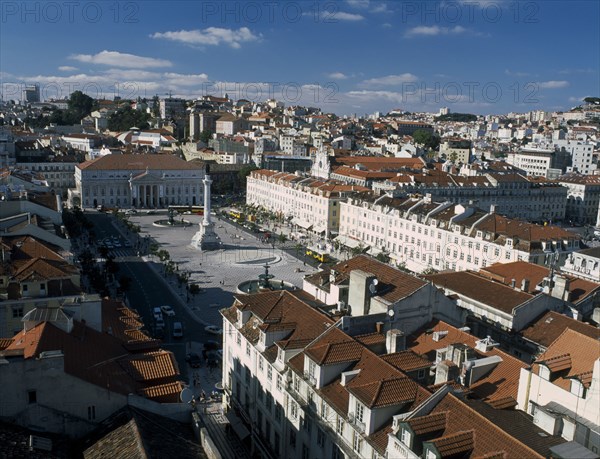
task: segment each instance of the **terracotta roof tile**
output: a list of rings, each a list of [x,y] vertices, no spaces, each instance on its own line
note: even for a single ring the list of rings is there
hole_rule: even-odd
[[[351,259],[339,263],[319,274],[321,276],[326,275],[332,270],[336,271],[335,284],[345,283],[349,281],[351,271],[356,270],[361,270],[376,276],[379,282],[377,288],[377,295],[390,302],[395,302],[412,294],[427,284],[425,281],[409,274],[405,273],[375,259],[365,255],[360,255]],[[320,286],[319,280],[308,275],[305,279],[315,285]]]
[[[508,314],[512,314],[514,308],[527,302],[533,298],[531,294],[519,291],[508,286],[494,282],[489,279],[470,271],[461,271],[435,274],[424,277],[439,287],[451,291],[492,307]]]
[[[399,352],[390,354],[382,355],[381,358],[403,372],[411,372],[420,369],[430,368],[433,364],[427,359],[410,350],[406,350]]]
[[[520,371],[527,366],[525,363],[495,347],[485,354],[474,349],[478,338],[441,321],[434,320],[407,338],[407,348],[425,357],[433,364],[436,360],[436,350],[445,349],[448,345],[458,343],[467,345],[472,349],[477,358],[497,356],[503,359],[480,379],[470,385],[468,389],[476,396],[489,403],[509,397],[517,399]],[[446,335],[438,341],[433,341],[433,333],[437,331],[447,331]]]
[[[412,418],[410,420],[406,421],[416,435],[423,435],[435,432],[444,431],[446,428],[447,420],[449,415],[449,411],[445,411],[418,417]]]
[[[93,160],[82,163],[76,166],[81,170],[121,170],[142,171],[147,168],[150,170],[195,170],[202,171],[203,167],[185,161],[174,155],[160,155],[144,154],[136,155],[126,154],[124,155],[114,154],[102,156]]]
[[[474,430],[464,431],[458,432],[435,439],[430,442],[434,445],[442,457],[450,457],[460,455],[465,455],[473,450],[474,446]]]
[[[596,360],[600,359],[600,342],[596,339],[582,334],[574,330],[567,328],[548,348],[536,361],[533,367],[534,372],[538,372],[540,363],[546,362],[546,364],[553,367],[563,374],[557,375],[552,375],[552,382],[565,390],[570,390],[570,378],[574,378],[593,370]],[[570,366],[566,366],[570,362]]]
[[[567,327],[579,333],[600,341],[600,329],[572,318],[553,311],[550,311],[545,313],[528,327],[522,331],[523,337],[540,345],[546,348],[559,337]]]

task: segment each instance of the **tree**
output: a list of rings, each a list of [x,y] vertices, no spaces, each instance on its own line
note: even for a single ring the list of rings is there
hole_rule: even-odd
[[[246,179],[249,174],[253,171],[258,169],[257,165],[251,164],[247,164],[249,165],[245,165],[238,171],[238,176],[240,183],[241,188],[244,189],[246,188]]]
[[[206,144],[208,144],[209,141],[212,137],[212,131],[208,130],[205,130],[200,133],[199,140]]]
[[[127,107],[121,108],[111,115],[108,120],[108,129],[112,131],[126,131],[133,127],[136,127],[140,129],[145,129],[149,127],[150,114],[142,111],[134,110],[129,106],[125,106]]]
[[[600,98],[598,97],[587,97],[583,99],[583,101],[589,104],[600,105]]]
[[[68,111],[72,113],[74,116],[80,119],[90,114],[96,105],[96,101],[87,95],[80,91],[74,91],[70,96],[68,103]]]

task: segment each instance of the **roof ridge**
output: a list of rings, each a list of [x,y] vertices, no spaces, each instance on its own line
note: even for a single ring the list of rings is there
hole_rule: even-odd
[[[532,453],[531,457],[542,457],[525,443],[512,436],[503,430],[491,421],[469,406],[452,393],[448,392],[446,396],[451,398],[454,402],[459,404],[463,408],[470,411],[476,418],[480,419],[481,422],[491,426],[494,430],[498,431],[498,435],[502,436],[503,435],[519,443],[524,448]]]

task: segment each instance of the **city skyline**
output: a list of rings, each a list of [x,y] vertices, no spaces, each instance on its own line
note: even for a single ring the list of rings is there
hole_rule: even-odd
[[[0,76],[4,100],[19,99],[24,84],[40,84],[42,99],[65,97],[74,90],[82,90],[93,97],[147,98],[170,95],[193,99],[207,94],[260,101],[271,97],[291,105],[317,106],[339,115],[384,112],[396,109],[434,112],[445,105],[455,112],[490,114],[536,110],[559,111],[578,105],[584,97],[598,95],[599,62],[597,45],[599,5],[595,2],[575,2],[565,8],[562,2],[376,2],[365,0],[349,0],[341,2],[203,2],[199,5],[183,2],[170,3],[167,9],[160,3],[145,2],[97,3],[29,3],[3,2],[2,9]],[[576,31],[563,25],[578,23]]]

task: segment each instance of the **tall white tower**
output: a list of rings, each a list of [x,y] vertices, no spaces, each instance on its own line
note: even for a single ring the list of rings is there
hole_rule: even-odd
[[[206,169],[205,177],[203,181],[204,187],[204,217],[199,226],[199,231],[192,237],[192,246],[200,250],[215,250],[221,248],[221,243],[218,237],[214,231],[214,224],[211,220],[211,191],[210,187],[212,182],[210,178],[208,165],[207,164]]]

